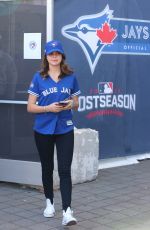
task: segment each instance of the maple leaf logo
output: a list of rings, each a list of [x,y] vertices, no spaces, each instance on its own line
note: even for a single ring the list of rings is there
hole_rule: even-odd
[[[101,42],[101,44],[112,44],[113,40],[117,37],[117,30],[112,29],[109,24],[110,23],[105,22],[102,27],[101,29],[97,29],[96,32],[96,34],[99,38]]]

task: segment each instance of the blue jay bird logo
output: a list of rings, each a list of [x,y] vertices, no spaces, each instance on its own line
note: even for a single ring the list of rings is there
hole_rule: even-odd
[[[62,34],[66,37],[72,40],[77,42],[80,45],[84,52],[87,58],[91,71],[92,75],[93,74],[96,66],[101,54],[104,47],[108,45],[108,44],[112,44],[112,42],[117,36],[117,31],[115,30],[111,30],[110,25],[110,21],[113,16],[113,11],[109,9],[109,8],[108,4],[103,11],[99,13],[95,14],[82,16],[80,17],[72,24],[67,25],[62,28]]]
[[[115,18],[113,15],[113,11],[109,9],[109,5],[106,5],[105,9],[101,12],[96,14],[89,15],[85,15],[80,17],[72,24],[67,25],[62,28],[62,34],[69,39],[76,41],[80,45],[84,52],[88,61],[92,74],[93,74],[96,66],[101,54],[108,54],[143,55],[150,55],[150,21],[146,20],[133,19],[125,18]]]

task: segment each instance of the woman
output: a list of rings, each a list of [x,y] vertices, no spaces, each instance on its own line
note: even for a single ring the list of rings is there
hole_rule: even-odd
[[[54,217],[55,211],[53,197],[53,180],[54,158],[54,146],[56,145],[57,152],[58,170],[60,181],[60,188],[62,200],[63,216],[62,225],[72,225],[77,223],[77,221],[73,216],[73,212],[71,209],[71,197],[72,191],[71,168],[74,144],[74,128],[72,118],[72,109],[77,110],[79,105],[78,100],[78,96],[80,92],[76,78],[73,72],[65,62],[65,55],[61,44],[59,41],[53,40],[45,44],[45,53],[42,65],[42,70],[34,75],[28,91],[29,95],[27,108],[28,112],[34,113],[36,114],[34,128],[34,135],[37,148],[39,153],[42,169],[42,179],[46,201],[46,207],[43,213],[45,217]]]

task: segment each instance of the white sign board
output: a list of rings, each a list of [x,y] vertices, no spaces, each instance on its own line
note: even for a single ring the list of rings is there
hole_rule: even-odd
[[[41,59],[41,33],[24,33],[24,59]]]

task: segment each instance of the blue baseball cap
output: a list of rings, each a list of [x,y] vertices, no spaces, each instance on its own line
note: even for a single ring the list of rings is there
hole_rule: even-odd
[[[62,54],[64,54],[64,52],[61,42],[56,40],[52,40],[52,41],[47,42],[45,46],[45,54],[47,55],[52,53],[53,52],[58,52]]]

